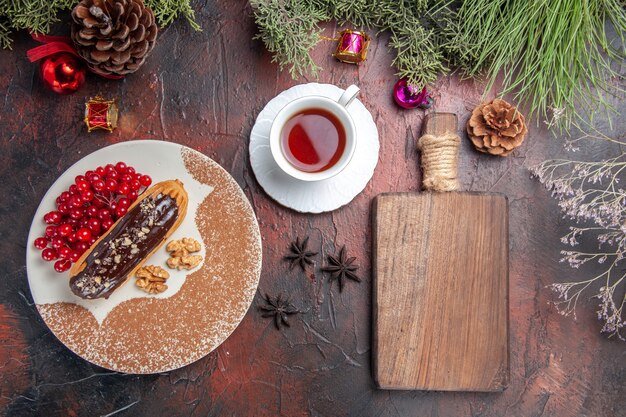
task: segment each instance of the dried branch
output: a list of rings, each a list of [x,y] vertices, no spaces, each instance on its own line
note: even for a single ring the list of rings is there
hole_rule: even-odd
[[[579,142],[589,140],[600,140],[621,146],[620,155],[597,162],[578,161],[563,159],[548,160],[531,168],[531,172],[549,189],[557,200],[564,217],[574,221],[577,225],[571,227],[569,232],[561,238],[561,242],[575,248],[582,236],[593,236],[598,244],[598,251],[584,252],[576,250],[563,250],[561,262],[567,262],[570,267],[578,269],[583,265],[593,261],[606,266],[602,272],[586,280],[575,282],[555,283],[548,286],[557,294],[558,300],[553,303],[562,315],[567,316],[571,315],[576,316],[575,311],[579,298],[596,283],[602,284],[595,296],[599,301],[598,319],[603,322],[602,332],[625,340],[620,332],[626,325],[626,312],[624,308],[626,301],[626,286],[624,260],[626,253],[626,192],[620,183],[626,176],[626,152],[622,146],[626,145],[624,138],[610,138],[587,123],[586,128],[588,132],[575,139],[567,141],[567,149],[576,151]]]

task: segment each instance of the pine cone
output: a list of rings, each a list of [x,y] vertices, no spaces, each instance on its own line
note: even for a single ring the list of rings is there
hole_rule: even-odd
[[[74,22],[72,26],[72,38],[78,52],[90,65],[95,72],[108,75],[112,74],[123,75],[135,72],[143,63],[147,55],[153,48],[158,31],[153,12],[143,4],[143,0],[81,0],[79,4],[71,11]]]
[[[501,99],[495,99],[490,102],[479,105],[473,112],[467,124],[467,132],[471,140],[478,151],[500,156],[505,156],[509,154],[523,142],[527,133],[527,129],[524,116],[512,105]]]

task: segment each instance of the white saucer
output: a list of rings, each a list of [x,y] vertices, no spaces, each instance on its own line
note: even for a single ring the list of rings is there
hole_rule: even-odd
[[[339,87],[328,84],[310,83],[295,86],[282,92],[268,103],[258,116],[251,132],[249,149],[252,168],[259,183],[268,195],[282,205],[293,209],[299,212],[316,213],[332,211],[348,203],[363,190],[372,176],[378,161],[379,145],[377,128],[370,113],[359,100],[355,99],[348,108],[356,126],[357,134],[357,145],[352,160],[344,170],[330,179],[314,182],[308,182],[297,180],[283,172],[275,162],[271,154],[269,143],[269,136],[272,123],[276,115],[285,105],[293,100],[304,96],[315,95],[328,97],[337,101],[343,92]]]

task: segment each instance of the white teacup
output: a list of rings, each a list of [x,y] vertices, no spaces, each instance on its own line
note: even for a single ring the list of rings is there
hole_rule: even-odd
[[[337,101],[323,96],[306,96],[293,100],[280,110],[273,122],[270,132],[269,140],[271,153],[275,161],[282,171],[294,178],[304,181],[318,181],[330,178],[341,172],[349,163],[356,148],[356,128],[347,108],[361,90],[355,85],[350,85]],[[281,141],[281,136],[284,126],[291,118],[307,109],[321,109],[331,113],[340,121],[345,133],[345,147],[342,154],[334,165],[319,172],[308,172],[300,170],[289,162],[285,155]]]

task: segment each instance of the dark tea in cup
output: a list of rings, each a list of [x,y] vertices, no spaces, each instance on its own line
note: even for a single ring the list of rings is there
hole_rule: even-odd
[[[286,160],[297,169],[304,172],[313,173],[322,172],[331,168],[340,160],[346,148],[346,135],[345,128],[337,117],[329,111],[321,108],[308,108],[300,111],[292,116],[284,125],[281,132],[280,142],[282,151]]]
[[[327,180],[342,172],[351,161],[357,147],[356,127],[348,108],[360,90],[356,85],[350,85],[337,99],[313,94],[304,95],[289,102],[273,117],[269,134],[269,146],[273,160],[282,172],[297,180],[310,182]],[[276,179],[282,178],[278,172]]]

